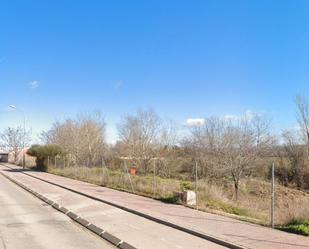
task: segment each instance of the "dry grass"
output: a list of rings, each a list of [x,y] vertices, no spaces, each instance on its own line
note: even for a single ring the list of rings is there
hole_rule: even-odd
[[[217,211],[255,219],[257,223],[268,224],[270,215],[270,190],[271,188],[270,183],[255,179],[243,179],[240,191],[240,196],[238,201],[233,200],[233,190],[232,183],[228,181],[216,182],[209,183],[204,180],[198,181],[198,207],[202,210],[213,210]],[[175,179],[167,179],[158,177],[148,176],[129,176],[123,172],[95,167],[96,168],[78,167],[67,167],[65,168],[50,168],[48,172],[60,175],[116,189],[124,191],[133,192],[137,194],[167,201],[177,201],[173,197],[175,192],[182,191],[183,186],[192,187],[194,186],[193,182],[186,182]],[[295,220],[308,219],[309,215],[309,194],[296,190],[277,185],[276,192],[276,214],[275,218],[277,224],[285,224]]]

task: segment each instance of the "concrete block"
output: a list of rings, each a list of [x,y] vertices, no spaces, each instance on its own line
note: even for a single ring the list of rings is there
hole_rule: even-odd
[[[72,219],[74,220],[79,217],[78,215],[72,212],[69,212],[67,215]]]
[[[98,235],[100,235],[103,231],[104,233],[104,230],[92,224],[90,224],[87,228]]]
[[[119,248],[124,249],[137,249],[137,248],[132,246],[129,244],[125,242],[121,243],[119,246]]]
[[[99,236],[101,236],[101,237],[113,244],[117,246],[117,245],[122,241],[113,235],[107,232],[105,232]]]
[[[46,202],[51,205],[54,203],[54,202],[49,199],[47,199]]]
[[[184,203],[188,205],[196,205],[196,193],[193,191],[184,191],[183,198]]]
[[[54,208],[59,210],[60,208],[59,204],[55,203],[51,206],[53,207],[54,207]]]
[[[86,220],[80,217],[75,220],[76,221],[80,224],[86,227],[88,224],[89,226],[89,222]]]
[[[69,210],[63,207],[59,207],[61,208],[59,210],[64,213],[67,213]]]
[[[44,196],[43,195],[42,200],[45,202],[47,202],[48,199]]]

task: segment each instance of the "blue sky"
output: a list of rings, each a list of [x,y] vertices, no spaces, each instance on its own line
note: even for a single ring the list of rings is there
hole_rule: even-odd
[[[152,107],[163,117],[173,118],[178,124],[184,124],[188,118],[198,118],[213,115],[238,115],[247,111],[261,112],[272,118],[276,132],[295,126],[295,111],[293,100],[294,94],[301,93],[309,98],[309,1],[260,0],[256,1],[197,1],[179,0],[159,1],[124,1],[117,0],[109,1],[43,1],[19,1],[9,0],[0,2],[0,84],[1,88],[0,107],[0,130],[7,126],[14,126],[21,122],[21,113],[6,110],[8,105],[13,104],[23,109],[27,115],[27,123],[35,134],[50,127],[51,123],[85,111],[100,110],[104,113],[108,126],[108,140],[113,141],[116,137],[115,125],[125,114],[134,112],[139,107]]]

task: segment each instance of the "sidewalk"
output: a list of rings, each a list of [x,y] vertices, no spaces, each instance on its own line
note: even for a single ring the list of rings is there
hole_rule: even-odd
[[[302,236],[287,233],[261,226],[218,215],[202,212],[179,205],[167,204],[148,198],[143,197],[94,185],[71,179],[42,172],[28,171],[26,173],[32,176],[36,177],[58,184],[67,188],[77,190],[82,193],[112,204],[137,211],[144,214],[169,223],[203,234],[208,235],[228,241],[247,248],[258,248],[263,249],[278,248],[282,249],[289,248],[309,248],[309,238]],[[8,173],[2,165],[0,171],[6,174]],[[13,168],[20,169],[18,166],[8,165]],[[14,172],[15,175],[22,173]]]

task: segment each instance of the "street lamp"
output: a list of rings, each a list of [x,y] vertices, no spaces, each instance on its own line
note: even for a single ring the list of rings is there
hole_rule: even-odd
[[[23,150],[22,152],[23,156],[23,160],[22,165],[24,170],[25,166],[25,144],[26,128],[26,118],[25,113],[22,109],[18,108],[14,105],[9,105],[9,109],[10,108],[14,110],[17,110],[21,112],[23,116],[23,139],[22,144]]]

